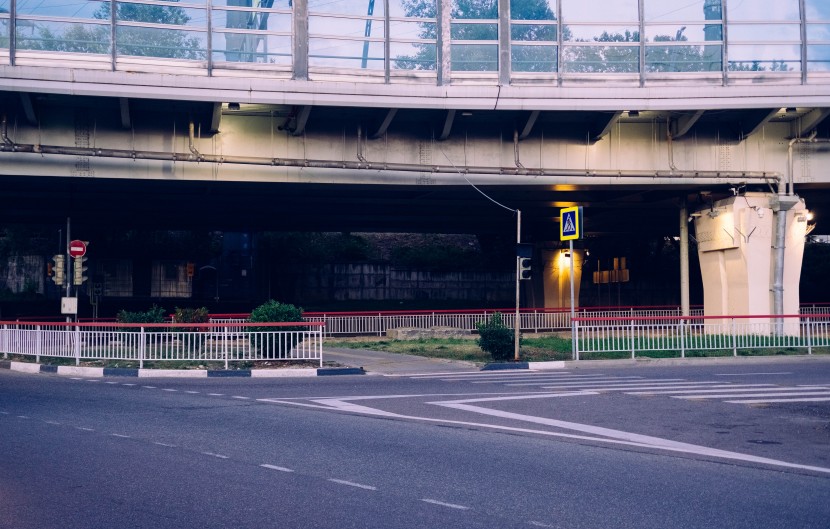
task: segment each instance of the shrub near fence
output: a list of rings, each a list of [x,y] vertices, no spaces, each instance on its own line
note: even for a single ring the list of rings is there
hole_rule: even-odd
[[[10,354],[32,356],[39,362],[41,357],[74,358],[77,365],[82,360],[120,360],[137,361],[142,368],[145,361],[223,361],[227,370],[230,362],[247,361],[316,360],[322,367],[322,323],[258,323],[254,326],[248,323],[220,324],[183,324],[69,323],[0,322],[0,352],[6,357]]]

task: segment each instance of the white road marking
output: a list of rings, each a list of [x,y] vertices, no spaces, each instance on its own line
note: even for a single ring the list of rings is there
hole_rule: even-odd
[[[787,399],[785,398],[749,400],[734,400],[724,401],[729,403],[750,404],[779,403],[787,403],[810,402],[826,402],[830,401],[830,396],[828,397],[806,398]]]
[[[113,433],[112,436],[120,438],[130,438],[130,436],[126,435]]]
[[[192,394],[198,394],[201,392],[195,391],[185,391],[185,393]]]
[[[628,392],[629,395],[660,395],[679,394],[714,393],[723,392],[725,388],[735,392],[748,391],[757,391],[761,389],[771,389],[776,386],[773,384],[751,384],[743,385],[721,384],[722,385],[704,386],[696,386],[703,389],[691,389],[691,387],[685,388],[679,385],[675,389],[667,390],[661,388],[657,391],[644,391]],[[650,389],[648,388],[640,388],[643,389]]]
[[[528,523],[533,526],[547,528],[554,528],[557,526],[542,523],[542,522],[533,521],[529,521]]]
[[[653,388],[669,388],[691,384],[699,386],[704,385],[715,384],[714,382],[692,383],[673,383],[651,382],[630,382],[628,383],[609,383],[604,385],[600,384],[586,384],[582,385],[578,384],[560,385],[555,386],[549,385],[542,386],[543,389],[564,389],[572,391],[581,388],[588,390],[603,390]]]
[[[250,397],[240,396],[233,396],[231,397],[235,399],[246,400],[250,400]]]
[[[11,413],[4,411],[0,411],[0,414],[4,415],[8,415]]]
[[[94,431],[94,429],[93,428],[81,427],[77,427],[75,428],[84,431]]]
[[[760,393],[742,394],[728,393],[700,395],[692,395],[672,396],[671,398],[692,400],[695,399],[712,399],[735,398],[754,398],[777,397],[789,396],[793,397],[810,396],[830,396],[829,390],[803,392],[791,389],[782,388],[778,390],[771,389],[766,391],[772,391],[774,392]]]
[[[47,424],[54,425],[61,425],[61,423],[56,421],[43,421]]]
[[[114,381],[107,381],[104,383],[112,385],[118,384],[118,382]]]
[[[830,473],[830,468],[802,465],[734,452],[717,449],[639,434],[595,426],[526,415],[508,412],[469,405],[470,402],[479,402],[479,398],[455,401],[433,402],[432,404],[503,418],[523,421],[540,424],[602,436],[609,438],[606,442],[614,440],[621,444],[625,444],[718,458],[765,464],[781,467],[803,469],[826,473]]]
[[[611,380],[644,379],[638,376],[618,377],[599,376],[587,375],[575,375],[564,377],[554,377],[542,376],[527,378],[505,378],[470,381],[471,384],[509,383],[511,384],[523,382],[578,382],[583,381],[588,382],[592,381]]]
[[[381,416],[434,423],[459,425],[530,434],[611,444],[634,446],[743,462],[761,464],[777,467],[814,471],[830,475],[830,468],[798,464],[686,443],[601,427],[501,411],[470,405],[470,403],[485,400],[502,400],[498,398],[470,399],[451,401],[436,401],[427,403],[508,419],[532,423],[580,432],[583,434],[556,432],[547,430],[524,428],[503,425],[397,414],[372,407],[355,405],[347,400],[384,400],[386,395],[313,399],[314,404],[294,401],[287,399],[258,399],[259,401],[310,407],[324,408],[373,416]],[[532,394],[506,396],[502,399],[542,398],[546,395],[552,398],[571,395],[566,393],[555,393],[543,394]],[[580,392],[577,394],[593,394]],[[400,395],[395,398],[405,397]]]
[[[224,396],[224,394],[214,393],[208,393],[209,396]]]
[[[469,510],[471,507],[461,505],[444,502],[437,500],[427,498],[423,498],[421,501],[432,504],[450,508],[461,510]]]
[[[167,388],[163,388],[162,391],[172,392],[176,392],[178,391],[177,389]]]
[[[466,380],[479,378],[502,377],[526,377],[531,376],[531,373],[537,373],[541,376],[570,375],[568,371],[554,373],[540,372],[534,372],[526,370],[518,370],[514,371],[482,372],[458,373],[446,373],[406,375],[407,378],[416,379],[439,379],[451,381],[462,380]],[[583,375],[586,376],[605,376],[601,374]]]
[[[86,382],[91,382],[95,383],[100,382],[100,380],[94,379],[85,379]]]
[[[152,386],[142,386],[142,388],[151,389],[156,389],[156,387]]]
[[[136,386],[136,384],[132,383],[122,383],[123,386]]]
[[[71,380],[75,380],[77,381],[84,380],[83,378],[77,377],[70,377]]]
[[[715,376],[745,376],[768,375],[791,375],[793,372],[759,372],[755,373],[727,373],[715,374]]]
[[[29,416],[21,415],[17,415],[17,418],[25,419],[29,419],[30,418]]]
[[[329,478],[328,481],[339,484],[349,486],[366,490],[377,490],[376,487],[339,479]]]
[[[203,451],[202,454],[221,459],[229,459],[229,456],[224,455],[210,452]]]
[[[577,383],[556,384],[557,387],[571,387],[610,384],[641,384],[648,383],[653,385],[662,384],[668,384],[680,382],[689,382],[685,379],[654,379],[622,380],[623,377],[599,381],[589,381]],[[542,386],[548,387],[555,387],[549,382],[539,382],[535,383],[510,383],[504,385],[511,387]]]
[[[294,471],[294,470],[284,467],[274,465],[266,464],[261,464],[260,467],[261,467],[282,472],[291,473],[295,472]]]
[[[152,443],[159,446],[168,447],[176,447],[176,445],[172,444],[165,443],[161,442],[154,442]]]

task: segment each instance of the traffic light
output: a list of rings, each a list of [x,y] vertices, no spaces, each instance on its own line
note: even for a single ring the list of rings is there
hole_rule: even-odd
[[[84,264],[87,259],[88,258],[84,256],[74,257],[74,264],[73,285],[78,286],[82,285],[88,278],[84,273],[88,268]]]
[[[532,273],[531,266],[532,262],[531,258],[521,257],[519,259],[519,278],[522,280],[527,280],[531,279]]]
[[[49,274],[56,285],[63,285],[65,282],[65,256],[61,254],[57,254],[52,257],[55,266],[51,266],[51,271],[54,274]],[[49,267],[46,269],[49,270]]]

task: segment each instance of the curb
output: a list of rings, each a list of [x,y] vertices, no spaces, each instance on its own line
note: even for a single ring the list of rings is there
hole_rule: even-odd
[[[518,369],[533,370],[541,370],[564,369],[566,365],[565,361],[544,361],[542,362],[513,362],[489,363],[482,367],[480,371],[507,370],[514,370]]]
[[[188,370],[115,368],[66,366],[58,366],[12,361],[0,361],[0,369],[8,369],[12,371],[28,373],[47,373],[68,376],[80,376],[93,378],[108,377],[173,378],[281,378],[366,374],[363,368],[299,368],[248,370]]]

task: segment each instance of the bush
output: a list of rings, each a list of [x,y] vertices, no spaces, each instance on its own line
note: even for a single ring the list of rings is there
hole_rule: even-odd
[[[274,300],[270,300],[265,303],[257,307],[251,312],[249,322],[302,322],[302,309],[290,304],[284,304]],[[299,331],[305,330],[307,327],[264,327],[250,326],[247,330],[252,333],[263,332],[276,332]],[[266,340],[262,343],[256,334],[251,334],[251,340],[252,344],[259,343],[264,349],[279,349],[279,341],[275,340]],[[300,341],[300,334],[291,334],[290,347],[292,347]],[[272,350],[267,352],[274,353],[278,351]]]
[[[117,313],[116,320],[120,323],[165,323],[165,309],[154,304],[147,312],[133,312],[122,310]]]
[[[475,343],[485,352],[489,353],[494,361],[503,361],[512,360],[514,355],[514,331],[504,325],[501,313],[494,313],[489,321],[477,324],[477,328],[480,336]],[[519,337],[521,345],[521,334]]]
[[[193,308],[182,308],[176,307],[174,318],[176,323],[208,323],[210,317],[208,309],[205,307],[195,309]]]

